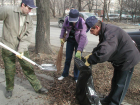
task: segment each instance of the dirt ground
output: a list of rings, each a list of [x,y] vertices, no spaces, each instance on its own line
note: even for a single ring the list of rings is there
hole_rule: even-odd
[[[48,96],[47,94],[46,99],[50,101],[50,105],[64,105],[62,104],[69,105],[79,105],[77,100],[76,99],[75,94],[76,84],[74,80],[73,79],[73,67],[74,63],[73,59],[71,65],[70,69],[70,73],[68,77],[67,77],[62,81],[58,81],[57,78],[62,75],[61,74],[63,70],[65,58],[65,51],[63,54],[62,67],[61,71],[57,72],[52,72],[42,71],[38,69],[40,68],[34,67],[36,73],[41,74],[45,74],[50,76],[54,78],[54,81],[52,82],[40,77],[38,77],[44,87],[46,87],[49,91]],[[92,66],[92,71],[95,89],[99,96],[105,96],[109,93],[110,89],[112,75],[113,73],[113,69],[112,65],[108,62],[104,62],[106,63],[100,63],[96,65]],[[131,81],[129,88],[126,95],[125,100],[129,103],[133,105],[140,105],[140,87],[139,83],[140,77],[140,63],[136,65]],[[34,46],[30,46],[29,48],[30,54],[30,58],[34,61],[39,64],[48,63],[53,63],[53,59],[52,61],[53,58],[55,63],[59,49],[58,47],[51,46],[52,50],[53,50],[53,54],[50,55],[42,54],[41,55],[35,54],[35,50]],[[16,68],[17,66],[16,76],[20,77],[22,79],[26,79],[23,74],[22,69],[21,71],[20,67],[18,62]],[[3,63],[3,61],[0,54],[0,60],[1,68],[4,68]],[[90,53],[85,52],[81,55],[85,56]]]

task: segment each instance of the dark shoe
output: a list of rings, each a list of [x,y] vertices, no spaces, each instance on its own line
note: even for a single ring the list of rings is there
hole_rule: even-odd
[[[48,93],[48,90],[47,89],[42,87],[42,88],[38,90],[38,93],[44,94]]]
[[[104,105],[109,105],[110,102],[108,101],[104,98],[102,99],[100,99],[101,104]]]
[[[12,96],[12,91],[6,91],[5,96],[6,98],[10,99]]]

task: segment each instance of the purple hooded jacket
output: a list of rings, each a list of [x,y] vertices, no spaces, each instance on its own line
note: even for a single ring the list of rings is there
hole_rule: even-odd
[[[84,48],[87,43],[88,42],[86,33],[87,27],[84,20],[80,17],[79,18],[79,19],[77,23],[75,25],[75,37],[76,41],[78,44],[78,45],[77,52],[78,50],[82,52]],[[64,34],[67,30],[67,34],[65,40],[66,38],[66,41],[69,36],[70,30],[71,32],[72,26],[71,24],[68,20],[68,15],[65,19],[64,24],[63,22],[63,26],[61,30],[60,38],[63,38],[64,36]]]

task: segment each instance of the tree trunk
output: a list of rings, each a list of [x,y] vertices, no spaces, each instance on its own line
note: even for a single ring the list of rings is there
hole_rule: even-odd
[[[55,10],[55,5],[56,1],[55,0],[51,2],[50,3],[50,8],[52,12],[53,17],[55,18],[56,17]]]
[[[103,20],[105,20],[106,12],[105,8],[106,10],[106,0],[104,0],[103,13]]]
[[[81,0],[78,0],[78,10],[81,11],[82,11],[81,6]]]
[[[2,0],[2,7],[4,4],[4,0]]]
[[[122,12],[123,8],[122,10],[123,6],[123,0],[120,0],[120,18],[119,16],[120,20],[121,23],[122,18],[121,15],[122,17]]]
[[[43,53],[50,54],[52,51],[50,45],[50,9],[49,4],[50,6],[50,1],[48,0],[36,0],[36,4],[38,8],[37,9],[37,21],[36,36],[36,44],[35,42],[36,53]]]
[[[12,0],[11,1],[11,6],[12,4]]]
[[[63,9],[64,7],[63,12],[63,18],[65,16],[65,12],[66,6],[62,4],[64,6]],[[64,0],[64,4],[66,4],[66,0]]]
[[[16,2],[15,0],[14,0],[14,6]]]

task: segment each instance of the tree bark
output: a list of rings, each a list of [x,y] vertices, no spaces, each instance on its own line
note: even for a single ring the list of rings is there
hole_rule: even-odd
[[[52,12],[53,17],[55,18],[56,17],[55,8],[56,4],[55,6],[56,2],[57,1],[53,0],[54,1],[50,2],[50,8]]]
[[[103,13],[103,20],[105,20],[106,13],[105,8],[106,10],[106,0],[104,0]]]
[[[81,11],[82,11],[81,6],[81,0],[78,0],[78,10]]]
[[[48,0],[36,0],[36,4],[38,8],[37,9],[37,20],[36,35],[36,40],[35,38],[36,42],[35,44],[36,52],[37,53],[43,53],[50,54],[52,51],[50,45],[50,9],[49,4],[50,6],[50,1]]]
[[[1,3],[3,7],[4,3],[4,0],[2,0],[2,3]]]

